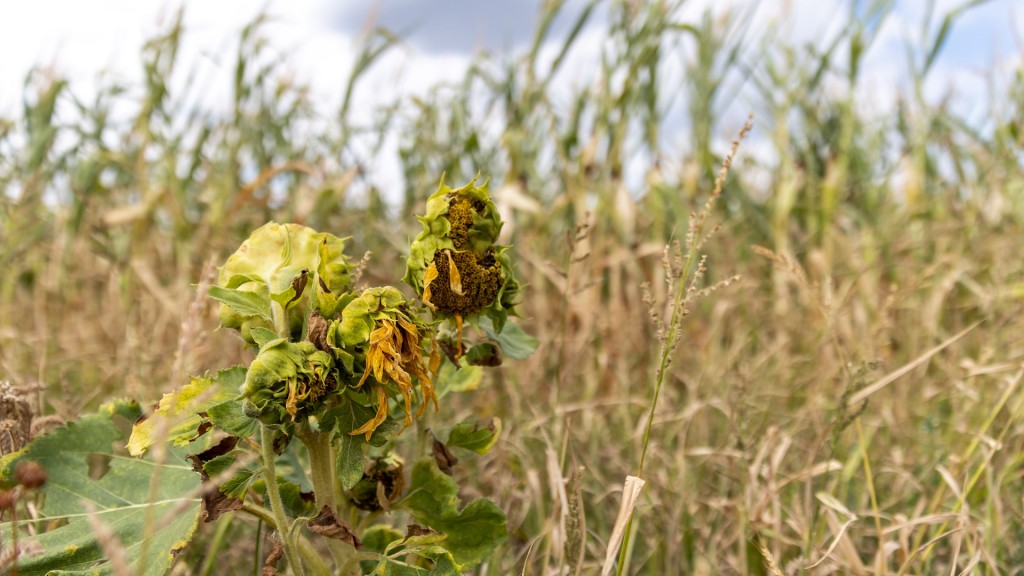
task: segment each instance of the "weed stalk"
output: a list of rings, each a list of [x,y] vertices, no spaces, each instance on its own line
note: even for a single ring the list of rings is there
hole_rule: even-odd
[[[708,221],[715,203],[722,192],[725,181],[741,142],[752,128],[752,118],[748,118],[724,160],[718,174],[713,191],[700,211],[691,219],[686,241],[687,252],[685,262],[681,270],[672,272],[675,289],[671,305],[672,309],[667,329],[662,331],[662,343],[660,359],[656,374],[653,393],[644,429],[642,448],[636,476],[642,479],[649,446],[654,417],[671,360],[682,332],[681,325],[688,312],[688,305],[692,298],[700,293],[698,286],[704,275],[704,257],[699,255],[703,244],[709,235]],[[625,538],[621,546],[618,566],[616,574],[621,576],[627,564],[633,546],[635,513],[631,513],[626,527]]]

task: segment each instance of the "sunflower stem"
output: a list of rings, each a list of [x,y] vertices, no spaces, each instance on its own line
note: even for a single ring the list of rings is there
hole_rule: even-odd
[[[313,486],[317,512],[327,505],[342,521],[349,521],[349,511],[347,506],[342,509],[344,499],[339,497],[340,485],[335,469],[334,452],[331,433],[326,431],[315,431],[305,425],[297,427],[296,436],[306,447],[310,463],[310,476]],[[327,547],[337,567],[342,568],[351,564],[351,558],[358,552],[351,545],[335,540],[328,540]]]
[[[314,431],[304,425],[297,427],[295,436],[305,445],[309,456],[311,479],[313,485],[317,508],[329,506],[340,515],[343,511],[338,508],[338,487],[333,467],[331,433],[322,431]]]
[[[305,572],[301,563],[292,537],[287,528],[290,525],[284,511],[274,463],[276,458],[273,446],[273,433],[267,426],[261,426],[261,441],[263,474],[274,520],[275,525],[282,539],[285,551],[285,555],[293,572],[297,576],[304,576]]]

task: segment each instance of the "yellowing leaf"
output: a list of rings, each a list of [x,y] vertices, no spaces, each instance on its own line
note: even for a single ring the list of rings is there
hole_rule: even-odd
[[[408,496],[400,503],[420,523],[448,536],[442,544],[452,555],[457,563],[467,566],[474,565],[488,558],[506,538],[506,516],[492,501],[484,499],[473,500],[460,510],[459,490],[454,480],[439,469],[433,458],[423,458],[414,465]]]
[[[208,417],[200,416],[200,412],[206,413],[220,405],[232,402],[239,396],[239,387],[245,377],[245,368],[238,367],[221,371],[212,377],[193,377],[187,385],[163,396],[156,409],[151,415],[135,423],[127,447],[132,456],[139,456],[158,441],[168,441],[177,446],[185,446],[200,436],[213,424]],[[232,412],[221,409],[220,413]]]
[[[451,429],[446,445],[450,447],[454,446],[473,451],[480,454],[486,454],[496,443],[501,433],[502,423],[499,418],[494,418],[489,422],[485,424],[470,421],[459,423]]]

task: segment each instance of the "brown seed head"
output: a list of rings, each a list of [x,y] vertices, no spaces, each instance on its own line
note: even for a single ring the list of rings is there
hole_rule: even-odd
[[[439,250],[435,255],[433,263],[437,271],[437,277],[430,285],[430,302],[437,309],[450,314],[472,315],[493,303],[501,286],[503,278],[500,266],[490,252],[481,257],[472,251],[458,252]],[[453,263],[461,285],[461,294],[452,289],[453,276],[451,269]]]
[[[32,490],[42,487],[47,481],[47,475],[40,464],[34,461],[23,461],[18,464],[15,470],[14,475],[15,480],[21,485],[27,489]]]
[[[473,224],[474,215],[484,210],[484,203],[462,194],[452,194],[450,198],[449,211],[447,217],[451,225],[451,229],[448,235],[456,249],[460,251],[470,249],[469,242],[469,231]]]

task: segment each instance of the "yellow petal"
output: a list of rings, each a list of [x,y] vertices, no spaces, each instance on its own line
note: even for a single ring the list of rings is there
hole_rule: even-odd
[[[439,347],[435,337],[431,344],[431,354],[429,360],[429,369],[432,374],[435,374],[439,371],[442,359]]]
[[[376,386],[374,389],[377,400],[377,412],[373,418],[357,429],[350,432],[351,435],[365,434],[366,441],[369,442],[373,432],[377,428],[386,420],[388,413],[388,404],[386,394],[382,386]]]
[[[297,414],[297,403],[299,399],[297,390],[296,388],[297,382],[293,381],[288,383],[288,396],[286,402],[286,409],[294,421]]]
[[[449,280],[451,291],[458,295],[464,295],[461,280],[461,276],[453,259],[450,251],[446,251],[449,265]]]
[[[422,297],[423,302],[432,310],[436,310],[436,308],[431,301],[431,296],[430,285],[439,275],[435,262],[431,261],[424,273],[424,287]]]
[[[407,427],[411,425],[412,421],[412,417],[411,396],[410,389],[407,387],[400,386],[400,390],[404,398],[405,404],[405,426]]]
[[[434,390],[431,378],[424,372],[421,369],[417,374],[422,395],[422,402],[417,410],[416,415],[417,419],[424,412],[428,403],[433,402],[436,414],[439,408],[439,405],[435,390]]]
[[[456,313],[455,317],[457,329],[457,349],[455,355],[456,359],[461,358],[463,351],[462,334],[463,336],[463,319],[461,314]]]

